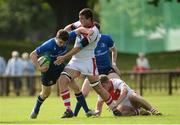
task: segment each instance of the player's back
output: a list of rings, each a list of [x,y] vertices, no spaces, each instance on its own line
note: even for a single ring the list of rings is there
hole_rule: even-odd
[[[125,84],[126,88],[127,87],[128,92],[135,91],[133,90],[122,80],[118,78],[113,78],[109,80],[113,81],[112,82],[114,89],[120,89],[121,90]]]
[[[97,46],[95,50],[96,61],[97,63],[98,69],[106,69],[107,67],[111,67],[111,64],[110,53],[109,49],[114,46],[114,42],[110,36],[109,35],[101,34],[100,40],[98,41]]]

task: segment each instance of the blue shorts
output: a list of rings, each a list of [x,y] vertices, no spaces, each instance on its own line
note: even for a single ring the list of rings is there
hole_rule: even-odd
[[[115,70],[111,67],[107,67],[109,68],[99,69],[98,68],[99,75],[103,74],[107,75],[111,73],[115,73]]]
[[[62,71],[64,70],[65,64],[62,64],[58,66],[52,65],[50,65],[49,70],[47,72],[43,73],[41,73],[41,80],[43,85],[46,86],[51,86],[55,84],[56,84],[56,82],[58,79]]]

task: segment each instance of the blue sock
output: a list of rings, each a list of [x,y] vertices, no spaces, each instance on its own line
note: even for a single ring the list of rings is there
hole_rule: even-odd
[[[34,111],[37,115],[39,113],[40,107],[44,100],[39,96],[38,96],[35,107],[34,106]]]
[[[81,91],[80,93],[76,94],[75,95],[78,102],[83,108],[86,113],[90,110],[89,109],[86,102],[84,95],[83,95]]]
[[[81,104],[78,102],[77,101],[76,106],[74,112],[74,116],[78,116],[78,114],[81,108]]]

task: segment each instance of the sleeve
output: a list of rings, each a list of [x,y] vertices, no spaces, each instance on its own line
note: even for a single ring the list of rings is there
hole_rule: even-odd
[[[122,80],[117,79],[113,81],[114,83],[114,88],[121,90],[125,84]]]
[[[81,38],[77,37],[76,36],[75,45],[74,43],[74,48],[77,47],[81,47],[81,42],[80,44]]]
[[[69,36],[68,41],[71,42],[75,40],[77,35],[78,34],[74,31],[70,31],[72,32],[69,32]]]
[[[50,51],[50,50],[52,47],[52,45],[50,41],[46,41],[45,43],[35,49],[38,56],[39,55],[44,54],[45,53],[49,51]]]
[[[111,48],[115,46],[114,42],[111,37],[112,36],[107,36],[107,45],[110,49]]]

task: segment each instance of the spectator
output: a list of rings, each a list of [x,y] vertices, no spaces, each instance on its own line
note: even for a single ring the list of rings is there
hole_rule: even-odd
[[[3,76],[5,72],[6,64],[6,63],[3,57],[0,56],[0,76]],[[4,92],[5,87],[4,89],[5,86],[4,85],[4,79],[0,79],[0,96],[2,96]]]
[[[134,67],[134,71],[137,72],[141,72],[148,71],[150,68],[148,59],[146,58],[144,53],[140,52],[139,55],[139,56],[136,60],[136,66]]]
[[[32,96],[35,94],[35,86],[33,77],[32,77],[35,73],[35,69],[34,65],[31,60],[30,61],[29,54],[26,52],[25,51],[22,55],[22,65],[23,69],[22,70],[22,74],[25,76],[27,76],[27,87],[29,91],[29,95]]]
[[[22,61],[19,57],[19,53],[17,51],[13,51],[12,54],[12,58],[9,59],[7,65],[5,73],[5,75],[13,77],[10,79],[11,81],[12,80],[16,95],[18,96],[20,95],[21,85],[21,79],[17,76],[22,76]],[[7,79],[7,83],[6,83],[8,87],[9,90],[9,80],[8,81]]]

